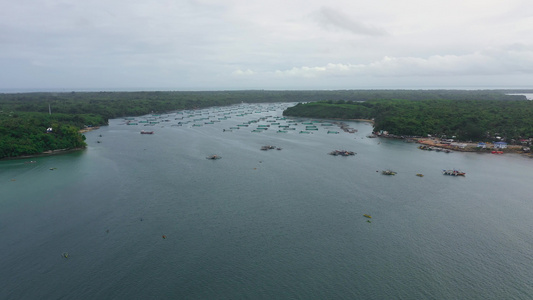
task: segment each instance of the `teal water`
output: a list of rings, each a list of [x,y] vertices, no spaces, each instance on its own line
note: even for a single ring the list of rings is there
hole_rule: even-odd
[[[152,126],[126,125],[123,119],[110,120],[110,125],[86,134],[88,147],[85,151],[33,159],[37,162],[27,165],[24,160],[0,161],[0,299],[533,299],[533,197],[533,160],[517,155],[427,152],[403,141],[365,138],[372,130],[367,123],[345,122],[359,131],[352,134],[316,123],[318,130],[308,134],[300,134],[311,120],[280,118],[286,104],[258,104],[215,108],[153,116],[136,117],[136,121],[160,122]],[[256,127],[275,122],[297,128],[279,134],[277,124],[262,132],[252,132]],[[443,176],[440,170],[458,168],[467,173],[466,177]],[[327,154],[336,149],[356,151],[355,157],[337,157]],[[260,151],[262,145],[276,145],[283,150]],[[388,169],[398,172],[396,176],[383,176],[379,171]],[[230,129],[252,120],[259,121],[238,129]],[[140,135],[141,130],[154,130],[154,135]],[[207,160],[211,154],[221,155],[221,160]],[[369,224],[363,214],[373,215]],[[328,130],[341,132],[327,135]]]

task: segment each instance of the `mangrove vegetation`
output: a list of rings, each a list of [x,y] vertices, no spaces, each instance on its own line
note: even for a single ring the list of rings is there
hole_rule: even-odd
[[[385,131],[395,136],[414,136],[425,137],[429,136],[446,137],[464,141],[493,141],[497,139],[502,139],[510,142],[533,137],[533,101],[525,100],[451,100],[445,99],[423,100],[412,100],[397,99],[393,100],[345,101],[322,101],[303,104],[299,104],[286,110],[283,115],[290,116],[309,117],[331,119],[373,119],[375,132]]]
[[[414,135],[437,134],[457,135],[466,139],[483,137],[497,133],[510,137],[532,136],[531,106],[533,102],[525,101],[525,97],[506,95],[518,91],[494,90],[466,91],[448,90],[345,90],[323,91],[221,91],[187,92],[166,91],[154,92],[77,92],[51,93],[22,93],[0,94],[0,159],[41,153],[52,150],[82,148],[86,146],[84,136],[79,130],[88,127],[106,125],[110,118],[169,112],[177,110],[229,105],[240,103],[296,102],[304,103],[286,111],[287,115],[312,117],[349,119],[358,118],[374,118],[376,130],[387,130],[392,133]]]

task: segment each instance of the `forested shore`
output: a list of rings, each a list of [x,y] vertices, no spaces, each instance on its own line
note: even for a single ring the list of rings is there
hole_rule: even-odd
[[[226,91],[180,92],[167,91],[153,92],[106,92],[22,93],[0,94],[0,159],[32,155],[59,149],[76,149],[85,147],[85,138],[80,130],[87,127],[106,125],[109,119],[128,116],[136,116],[151,113],[162,113],[177,110],[229,105],[237,103],[298,102],[318,102],[314,104],[300,105],[286,113],[302,116],[345,119],[360,118],[373,118],[376,123],[376,130],[387,130],[394,133],[413,134],[438,133],[455,134],[469,138],[477,137],[480,133],[474,128],[490,128],[492,133],[499,130],[510,137],[531,135],[531,121],[525,122],[526,116],[531,116],[531,101],[525,101],[525,96],[512,96],[506,94],[532,91],[502,90],[343,90],[321,91]],[[500,117],[491,122],[471,108],[478,106],[490,106],[483,114],[488,117],[500,113]],[[468,110],[468,114],[457,119],[457,110]],[[430,119],[427,115],[433,108],[445,114],[432,113]],[[522,113],[522,118],[514,119]],[[455,128],[464,128],[458,132]]]
[[[374,132],[386,132],[390,135],[412,137],[435,137],[452,138],[458,141],[506,141],[510,143],[517,143],[533,137],[533,101],[524,99],[518,100],[504,97],[500,100],[474,99],[455,100],[445,99],[419,100],[397,99],[361,101],[322,101],[303,104],[299,104],[286,110],[283,115],[289,116],[310,117],[332,119],[373,119]]]

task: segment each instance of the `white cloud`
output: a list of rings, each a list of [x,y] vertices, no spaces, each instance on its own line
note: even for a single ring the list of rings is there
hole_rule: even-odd
[[[254,74],[256,73],[249,69],[243,70],[242,69],[241,71],[240,69],[235,71],[234,70],[233,75],[242,76],[249,76]]]
[[[275,74],[279,76],[311,78],[312,77],[345,76],[403,77],[408,76],[446,76],[481,75],[508,75],[525,72],[533,74],[533,48],[523,45],[519,47],[515,46],[511,47],[512,51],[492,50],[463,55],[436,55],[425,58],[413,57],[392,57],[386,56],[379,60],[364,64],[353,64],[329,63],[323,66],[311,66],[295,67],[285,70],[276,70]]]

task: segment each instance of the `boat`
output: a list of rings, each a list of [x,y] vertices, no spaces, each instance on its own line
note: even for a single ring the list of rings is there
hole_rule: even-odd
[[[265,145],[267,146],[263,146],[259,149],[262,150],[269,150],[274,149],[281,150],[281,148],[279,147],[274,146],[270,145]]]
[[[139,133],[144,134],[152,134],[155,132],[153,131],[145,131],[143,130]]]
[[[370,215],[366,214],[362,215],[367,218],[372,218]]]
[[[443,170],[443,175],[456,176],[465,176],[466,174],[467,173],[456,170]]]
[[[342,150],[335,150],[331,152],[330,151],[329,155],[338,156],[352,156],[356,154],[356,153],[352,151]]]
[[[417,173],[416,176],[421,177],[425,176],[424,175],[420,173]]]
[[[205,158],[213,160],[221,159],[221,157],[217,155],[212,155]]]
[[[384,175],[395,175],[398,173],[390,170],[383,170],[382,173]]]

